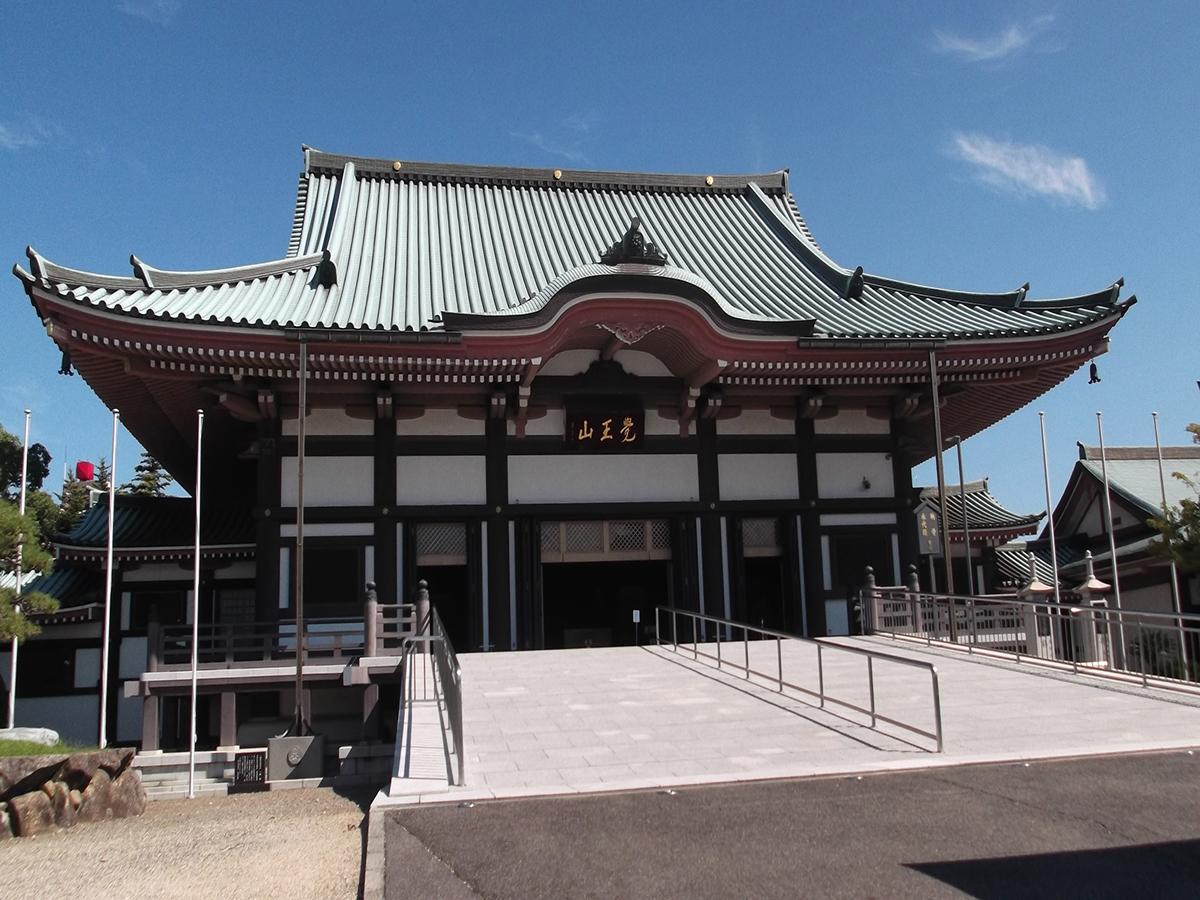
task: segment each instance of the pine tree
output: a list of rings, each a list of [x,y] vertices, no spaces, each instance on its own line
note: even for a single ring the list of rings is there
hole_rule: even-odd
[[[16,504],[0,500],[0,574],[15,572],[18,557],[17,548],[21,547],[20,560],[23,573],[35,572],[44,573],[50,571],[53,561],[50,553],[39,544],[38,526],[33,517],[20,515]],[[0,641],[7,641],[13,638],[23,639],[40,632],[40,628],[28,620],[27,614],[31,612],[51,612],[58,608],[57,600],[41,592],[22,593],[18,608],[15,589],[3,586],[0,590]]]
[[[64,481],[62,491],[58,496],[59,504],[59,510],[56,526],[57,532],[64,534],[70,532],[81,519],[90,506],[91,500],[91,482],[85,482],[78,479],[73,473],[69,473]]]
[[[174,481],[162,465],[149,453],[143,450],[139,462],[135,468],[133,480],[121,486],[118,492],[136,495],[160,497],[165,496],[167,487]]]

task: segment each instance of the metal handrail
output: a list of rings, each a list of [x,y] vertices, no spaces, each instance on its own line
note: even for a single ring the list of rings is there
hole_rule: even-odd
[[[1081,596],[1062,602],[1009,595],[978,597],[929,593],[895,588],[876,588],[865,591],[867,627],[874,633],[944,645],[973,654],[978,650],[1013,657],[1016,661],[1069,666],[1073,673],[1139,681],[1144,688],[1151,685],[1191,690],[1200,686],[1200,668],[1196,663],[1200,642],[1200,615],[1108,608],[1101,599]]]
[[[407,682],[410,658],[415,649],[421,657],[428,655],[430,668],[434,674],[435,691],[445,707],[453,744],[449,751],[455,758],[457,774],[456,785],[465,785],[465,751],[463,739],[462,679],[461,666],[438,613],[431,604],[427,632],[407,635],[402,641],[400,666],[401,680],[399,722],[405,721],[404,706],[408,699]]]
[[[943,752],[944,745],[939,680],[936,666],[928,662],[879,651],[808,639],[801,636],[745,623],[672,607],[658,606],[655,610],[655,633],[657,647],[664,644],[661,628],[661,613],[671,615],[671,638],[669,642],[674,652],[679,653],[678,619],[681,615],[691,619],[693,659],[705,658],[716,661],[718,670],[728,666],[743,672],[748,680],[754,675],[773,683],[782,694],[786,687],[819,700],[819,708],[825,709],[828,703],[868,716],[873,730],[882,722],[936,742],[936,752]],[[876,700],[874,667],[877,660],[927,671],[931,679],[934,731],[929,731],[880,712]],[[865,708],[853,702],[831,695],[827,688],[824,666],[825,650],[847,653],[866,658],[870,706]],[[788,681],[784,677],[782,646],[784,639],[815,646],[817,655],[817,689]],[[758,640],[775,639],[777,667],[775,674],[753,669],[750,664],[749,645],[751,633],[759,635]],[[722,655],[722,631],[731,634],[736,630],[742,631],[743,664]],[[699,623],[712,623],[715,627],[715,654],[700,651],[701,636]],[[727,638],[725,643],[737,643]]]

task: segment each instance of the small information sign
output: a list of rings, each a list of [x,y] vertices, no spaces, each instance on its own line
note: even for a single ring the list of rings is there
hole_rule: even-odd
[[[937,554],[941,552],[941,540],[939,524],[939,517],[936,511],[926,506],[920,508],[917,512],[917,519],[919,543],[919,552],[923,555]]]
[[[266,790],[267,756],[266,751],[236,752],[234,760],[234,778],[232,790],[243,792]]]
[[[639,624],[641,620],[640,609],[635,609],[632,611],[633,623],[635,624]]]

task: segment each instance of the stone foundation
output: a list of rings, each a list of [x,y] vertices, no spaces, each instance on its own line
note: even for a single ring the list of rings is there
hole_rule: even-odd
[[[81,821],[93,821],[139,815],[144,811],[146,798],[138,771],[132,765],[134,752],[131,748],[86,753],[0,758],[0,839],[16,836],[28,836],[59,828],[67,828]]]

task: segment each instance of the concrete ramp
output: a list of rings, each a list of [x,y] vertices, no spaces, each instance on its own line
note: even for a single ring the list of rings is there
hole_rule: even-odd
[[[433,681],[434,677],[428,654],[410,652],[405,656],[404,688],[398,715],[396,745],[393,760],[393,773],[388,786],[377,798],[376,803],[407,802],[413,797],[447,792],[450,785],[450,766],[444,715]]]

